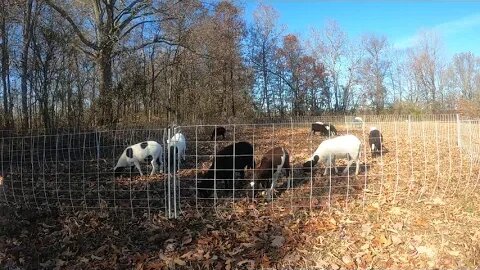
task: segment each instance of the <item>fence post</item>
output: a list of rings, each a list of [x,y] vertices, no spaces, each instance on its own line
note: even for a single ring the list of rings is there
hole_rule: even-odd
[[[408,131],[410,133],[408,133],[410,137],[411,125],[411,115],[408,115]]]
[[[347,123],[347,115],[344,115],[344,123],[347,130],[347,134],[349,130],[349,127]]]
[[[457,143],[458,147],[461,147],[461,128],[460,115],[458,114],[456,114],[457,130]]]

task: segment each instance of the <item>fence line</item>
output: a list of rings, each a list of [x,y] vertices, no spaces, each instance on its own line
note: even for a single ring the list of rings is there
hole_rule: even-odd
[[[374,200],[390,199],[396,202],[404,202],[450,196],[458,192],[473,194],[479,182],[480,120],[461,119],[458,115],[430,115],[426,116],[392,115],[363,115],[363,124],[353,123],[353,116],[307,117],[273,120],[269,122],[257,119],[252,123],[226,124],[227,138],[210,140],[211,131],[219,125],[186,125],[175,127],[187,137],[186,161],[179,164],[173,161],[165,139],[173,137],[175,130],[162,128],[152,129],[126,129],[58,134],[37,134],[29,136],[0,137],[1,189],[0,203],[38,208],[84,209],[97,208],[109,208],[117,210],[146,211],[149,215],[154,211],[163,211],[168,218],[175,218],[183,211],[210,209],[230,209],[234,205],[266,199],[272,209],[279,207],[315,209],[330,209],[338,207],[363,207]],[[283,177],[269,200],[261,195],[264,189],[248,183],[258,181],[252,170],[248,170],[245,179],[239,179],[236,172],[231,169],[232,180],[217,179],[219,169],[213,164],[213,183],[211,189],[213,196],[202,196],[199,191],[200,185],[206,181],[205,174],[220,149],[240,141],[249,141],[254,147],[253,156],[258,166],[264,153],[275,146],[284,146],[288,151],[293,165],[289,177]],[[355,134],[362,142],[361,164],[362,171],[360,175],[337,175],[331,170],[327,176],[321,176],[323,163],[307,170],[301,166],[326,137],[310,134],[310,124],[317,121],[329,122],[336,126],[340,134]],[[153,176],[140,177],[135,169],[127,169],[121,177],[114,174],[113,169],[118,158],[127,146],[147,140],[161,141],[165,152],[162,162],[164,171]],[[386,148],[390,151],[371,158],[368,134],[370,126],[376,126],[384,135]],[[232,189],[226,188],[225,181],[233,181]],[[339,166],[343,165],[345,161],[339,160]]]

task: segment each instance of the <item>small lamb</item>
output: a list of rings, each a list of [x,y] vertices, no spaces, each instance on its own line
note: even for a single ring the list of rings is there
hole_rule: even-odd
[[[361,142],[356,136],[352,135],[345,135],[326,140],[321,143],[313,154],[311,158],[304,163],[303,166],[305,169],[309,169],[315,165],[320,161],[324,162],[326,165],[325,170],[323,175],[327,175],[327,169],[333,166],[338,175],[338,170],[335,164],[335,158],[346,158],[348,161],[347,165],[343,172],[344,175],[348,172],[351,165],[354,161],[356,164],[356,170],[355,175],[357,175],[359,171],[359,162],[361,147]]]
[[[158,143],[154,141],[146,141],[144,142],[138,143],[130,146],[125,149],[118,160],[114,170],[117,173],[122,169],[126,167],[131,167],[134,165],[138,170],[141,176],[143,176],[142,169],[141,171],[140,161],[144,161],[151,156],[152,160],[151,163],[153,167],[150,175],[153,175],[159,165],[160,169],[162,166],[163,154],[163,150],[162,146]]]

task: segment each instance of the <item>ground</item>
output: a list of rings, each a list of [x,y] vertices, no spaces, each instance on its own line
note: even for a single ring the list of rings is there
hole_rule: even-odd
[[[217,143],[216,150],[232,141],[246,140],[254,143],[257,161],[272,145],[284,145],[292,156],[294,188],[287,191],[284,178],[273,201],[250,197],[248,191],[238,191],[235,196],[221,196],[214,206],[212,199],[194,198],[195,182],[209,166],[210,155],[214,153],[213,143],[206,141],[210,132],[207,128],[184,127],[183,131],[189,142],[186,163],[180,173],[179,219],[165,218],[164,188],[165,178],[162,173],[152,177],[126,176],[116,178],[108,171],[125,145],[124,141],[102,150],[102,159],[92,159],[81,166],[72,157],[68,163],[56,159],[41,158],[43,173],[35,173],[27,161],[38,155],[25,155],[20,178],[14,165],[10,171],[13,176],[5,177],[4,184],[9,205],[2,206],[0,214],[0,265],[8,269],[86,269],[296,269],[300,268],[339,269],[474,269],[480,266],[480,214],[478,185],[479,165],[463,153],[456,143],[455,124],[439,122],[386,122],[374,124],[383,132],[387,151],[382,157],[372,158],[365,142],[361,160],[361,173],[357,176],[321,176],[322,164],[312,172],[305,172],[300,166],[324,138],[319,135],[310,136],[308,124],[252,126],[236,126],[234,139],[232,127],[227,127],[227,141]],[[367,142],[368,127],[361,129],[338,125],[339,134],[352,133]],[[68,155],[79,155],[79,151],[70,151]],[[104,159],[112,150],[117,154]],[[19,208],[23,201],[31,206]],[[20,184],[11,179],[22,179]],[[85,153],[81,160],[88,160]]]

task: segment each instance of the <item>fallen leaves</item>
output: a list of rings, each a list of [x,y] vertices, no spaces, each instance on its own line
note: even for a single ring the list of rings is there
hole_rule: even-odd
[[[433,249],[429,247],[425,246],[420,246],[416,247],[416,252],[419,254],[423,254],[430,258],[434,258],[436,254],[436,251]]]
[[[285,241],[285,238],[282,236],[273,236],[273,238],[270,245],[273,247],[277,248],[282,247]]]
[[[27,218],[27,215],[13,214],[6,216],[7,224],[0,222],[0,268],[26,268],[36,257],[40,260],[37,265],[44,268],[87,269],[110,269],[116,266],[126,269],[259,269],[265,268],[292,269],[317,267],[321,269],[417,269],[436,268],[443,269],[474,268],[478,266],[478,255],[480,234],[473,229],[480,226],[478,199],[465,199],[459,191],[455,197],[441,196],[442,192],[448,194],[452,189],[444,189],[439,185],[436,193],[430,195],[432,179],[423,179],[424,175],[410,174],[410,168],[397,170],[393,151],[383,159],[385,172],[380,172],[378,162],[367,157],[367,164],[374,166],[368,170],[368,179],[361,177],[349,183],[360,187],[359,192],[352,191],[346,199],[345,179],[334,179],[330,182],[320,177],[312,179],[313,193],[310,199],[310,183],[297,189],[287,191],[272,203],[244,202],[238,201],[225,212],[220,204],[217,212],[198,213],[184,208],[185,215],[176,220],[168,220],[163,213],[139,217],[132,217],[129,209],[128,213],[115,213],[106,209],[112,203],[102,199],[100,203],[102,211],[88,210]],[[139,194],[145,194],[145,179],[135,178],[133,182],[117,182],[118,192],[137,184]],[[311,152],[302,141],[291,145],[295,152],[292,158],[307,157]],[[150,182],[151,193],[155,186],[161,188],[162,179],[157,178]],[[131,207],[130,200],[118,200],[116,206],[127,208]],[[312,211],[303,211],[295,206],[308,206],[313,205]],[[98,186],[87,182],[87,188],[94,188],[96,201]],[[451,180],[448,187],[457,187],[461,184]],[[450,158],[446,154],[442,166],[448,165]],[[193,171],[185,171],[181,176],[187,178]],[[411,155],[406,151],[401,150],[398,155]],[[424,157],[419,149],[414,155]],[[452,173],[461,172],[455,166]],[[136,202],[146,197],[135,197]],[[418,192],[424,192],[420,201]],[[387,135],[386,143],[392,145]],[[348,201],[348,209],[344,208]]]

